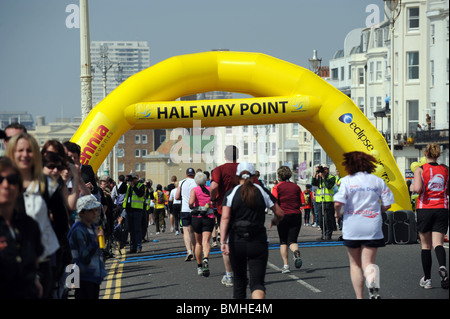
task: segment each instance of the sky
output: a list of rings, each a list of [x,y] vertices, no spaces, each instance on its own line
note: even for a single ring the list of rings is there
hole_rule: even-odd
[[[343,47],[345,36],[353,29],[366,27],[368,17],[376,15],[375,11],[366,9],[370,4],[379,7],[379,20],[384,20],[383,0],[184,0],[89,0],[90,41],[147,41],[150,48],[150,66],[173,56],[208,51],[215,49],[228,49],[233,51],[260,52],[308,68],[308,60],[316,48],[323,65],[327,65],[335,52]],[[67,5],[79,5],[79,0],[0,0],[0,111],[26,111],[34,116],[45,116],[47,122],[53,122],[58,117],[81,117],[80,78],[80,43],[79,28],[67,28],[66,19],[72,12],[66,12]]]

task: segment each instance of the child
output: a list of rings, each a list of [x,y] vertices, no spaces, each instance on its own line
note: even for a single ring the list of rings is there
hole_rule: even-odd
[[[69,241],[74,262],[79,267],[80,279],[80,287],[75,289],[75,299],[98,299],[99,295],[100,285],[103,279],[106,275],[105,265],[103,259],[101,250],[99,247],[98,236],[103,236],[103,231],[95,226],[99,217],[99,208],[101,204],[93,195],[81,196],[77,201],[77,209],[79,220],[72,227],[68,235]]]

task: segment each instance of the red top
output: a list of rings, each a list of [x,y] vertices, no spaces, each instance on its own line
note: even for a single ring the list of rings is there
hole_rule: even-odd
[[[300,207],[305,203],[304,199],[303,194],[300,187],[296,184],[292,182],[288,181],[282,181],[277,184],[272,190],[272,194],[276,197],[281,208],[285,214],[301,214]]]
[[[219,184],[216,206],[219,214],[222,214],[222,203],[225,193],[229,190],[236,186],[238,180],[236,174],[238,163],[226,163],[220,166],[219,166],[212,171],[211,178],[211,182],[215,182]]]
[[[448,208],[448,201],[447,190],[449,179],[448,167],[434,163],[427,163],[421,166],[423,170],[422,175],[422,181],[424,186],[417,199],[417,208],[421,209]]]

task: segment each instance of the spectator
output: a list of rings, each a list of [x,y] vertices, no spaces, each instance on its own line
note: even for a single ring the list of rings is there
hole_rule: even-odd
[[[43,289],[43,298],[46,299],[50,298],[54,285],[55,280],[52,268],[54,264],[55,253],[60,247],[58,239],[49,216],[52,215],[53,220],[53,224],[64,226],[64,222],[66,212],[64,207],[61,209],[53,209],[49,214],[49,207],[52,201],[50,200],[57,190],[58,185],[53,179],[44,175],[43,170],[42,159],[37,141],[30,135],[26,133],[21,133],[11,138],[6,149],[6,155],[11,158],[21,173],[23,188],[25,189],[23,197],[19,198],[19,204],[24,205],[27,215],[31,217],[39,224],[41,235],[41,242],[44,248],[44,252],[39,258],[39,264],[40,278]],[[57,227],[60,235],[66,231]]]
[[[128,222],[128,227],[130,235],[130,253],[142,252],[142,221],[144,209],[145,199],[145,188],[144,184],[140,183],[135,173],[127,176],[128,187],[125,198],[124,197],[123,207],[126,211],[126,218]]]
[[[99,216],[101,203],[92,195],[87,195],[79,198],[77,202],[77,208],[79,219],[72,227],[68,235],[71,249],[75,264],[79,267],[80,275],[80,287],[75,289],[75,299],[99,299],[100,285],[106,275],[105,266],[99,244],[98,237],[103,235],[103,231],[96,226]]]
[[[19,171],[14,165],[11,159],[3,156],[0,160],[0,299],[36,299],[41,297],[43,293],[43,289],[38,276],[38,258],[43,252],[43,246],[41,245],[39,225],[23,211],[21,211],[16,207],[17,200],[23,193],[22,179]]]

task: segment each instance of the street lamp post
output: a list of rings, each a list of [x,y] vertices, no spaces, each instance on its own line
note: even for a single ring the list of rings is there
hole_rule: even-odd
[[[313,50],[313,57],[309,59],[309,69],[317,75],[320,76],[322,59],[321,58],[319,59],[317,55],[317,50]],[[314,136],[311,135],[311,157],[312,175],[314,174],[314,140],[315,142]]]
[[[321,65],[322,59],[319,59],[317,56],[317,50],[313,50],[313,57],[309,59],[309,62],[310,70],[316,74],[316,75],[320,75]]]
[[[92,109],[92,81],[91,70],[90,47],[89,22],[88,9],[88,0],[80,0],[80,55],[81,73],[80,77],[81,85],[81,110],[82,120],[84,120]]]
[[[401,0],[384,0],[386,5],[389,10],[390,19],[391,43],[391,54],[390,52],[391,58],[391,78],[390,107],[391,115],[390,140],[391,138],[390,145],[391,151],[394,157],[394,123],[396,119],[396,115],[394,95],[394,69],[395,69],[394,65],[395,61],[394,38],[395,23],[400,13],[401,8],[402,7],[398,5],[401,4]],[[399,9],[396,16],[397,7]]]
[[[102,72],[103,90],[103,98],[107,97],[107,73],[113,66],[117,66],[116,81],[120,83],[121,81],[122,67],[120,66],[120,62],[114,62],[109,59],[108,54],[108,48],[106,44],[102,44],[100,47],[100,59],[94,65]],[[113,148],[113,159],[114,171],[112,174],[113,178],[116,178],[115,174],[117,171],[116,145]],[[110,157],[109,154],[106,163],[105,161],[104,173],[109,176],[110,166]],[[95,72],[95,68],[92,68],[92,71]]]

